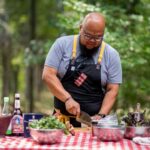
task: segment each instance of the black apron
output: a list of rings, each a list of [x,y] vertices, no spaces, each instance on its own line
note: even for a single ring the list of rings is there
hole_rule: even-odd
[[[69,66],[66,73],[62,79],[61,82],[65,90],[68,91],[75,101],[76,101],[80,104],[80,108],[81,110],[86,112],[90,115],[92,116],[98,113],[101,107],[104,96],[104,93],[102,89],[101,80],[101,69],[100,62],[102,58],[103,53],[102,51],[100,55],[99,53],[99,61],[97,64],[91,63],[92,61],[92,56],[90,57],[86,57],[84,60],[80,61],[78,60],[80,59],[75,59],[75,55],[70,61]],[[57,110],[58,108],[62,114],[70,116],[72,114],[69,114],[66,110],[64,102],[63,102],[55,97],[54,98],[54,106]],[[77,41],[75,45],[74,43],[73,54],[75,53],[76,55],[76,47]],[[103,51],[105,46],[100,46],[103,47]],[[100,51],[99,49],[100,52],[102,49],[102,47]]]

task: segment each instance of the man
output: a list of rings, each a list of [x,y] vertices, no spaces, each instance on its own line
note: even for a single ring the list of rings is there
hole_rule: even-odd
[[[80,30],[79,35],[67,36],[61,37],[57,39],[51,48],[46,59],[43,74],[43,79],[47,84],[49,89],[55,97],[54,100],[54,104],[55,110],[65,115],[71,116],[72,115],[79,116],[81,110],[85,111],[94,119],[99,119],[104,116],[108,114],[111,110],[114,104],[119,90],[119,86],[122,82],[122,71],[121,67],[120,58],[118,52],[109,45],[105,43],[103,39],[105,27],[105,19],[101,14],[93,12],[88,14],[84,19],[80,26]],[[75,126],[80,126],[80,124],[71,118],[71,123]]]

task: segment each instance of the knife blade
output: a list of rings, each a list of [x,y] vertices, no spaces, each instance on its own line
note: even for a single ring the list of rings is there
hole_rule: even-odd
[[[92,125],[92,120],[89,114],[83,111],[80,111],[80,116],[75,118],[77,119],[76,120],[79,122],[87,125],[90,126]]]

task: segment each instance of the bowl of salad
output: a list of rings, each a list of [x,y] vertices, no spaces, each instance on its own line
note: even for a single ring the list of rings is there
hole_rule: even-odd
[[[33,120],[33,121],[29,123],[29,128],[30,134],[34,141],[35,141],[41,144],[49,144],[60,143],[62,138],[64,134],[68,134],[68,131],[64,123],[60,122],[55,116],[51,116],[47,117],[44,117],[39,120]]]

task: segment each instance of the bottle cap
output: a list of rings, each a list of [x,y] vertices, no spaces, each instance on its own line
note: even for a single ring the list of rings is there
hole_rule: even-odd
[[[9,102],[9,97],[4,97],[4,102]]]
[[[16,93],[15,96],[15,98],[20,98],[20,94],[18,93]]]

